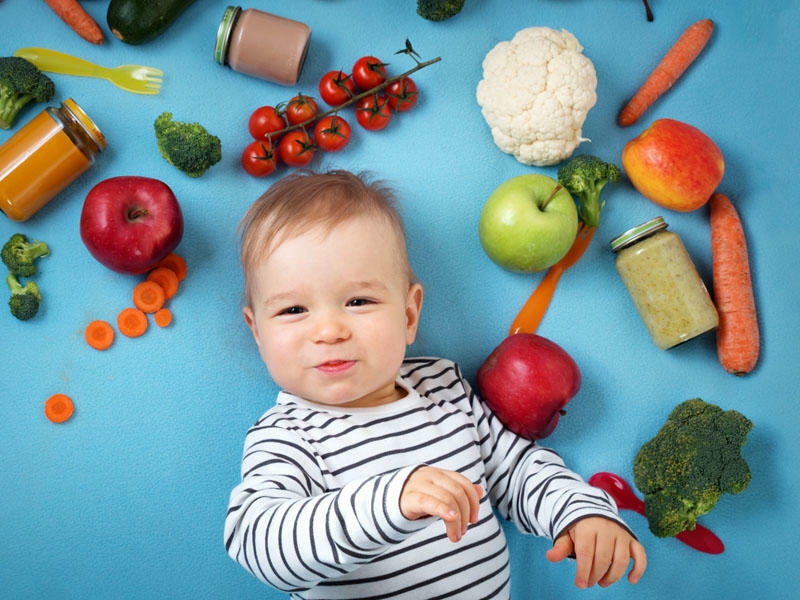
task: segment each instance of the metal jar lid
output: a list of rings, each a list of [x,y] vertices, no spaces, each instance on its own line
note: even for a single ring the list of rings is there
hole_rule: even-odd
[[[633,244],[645,238],[662,229],[666,229],[668,225],[661,216],[649,220],[637,226],[630,229],[613,239],[610,243],[612,251],[616,252]]]
[[[214,50],[214,58],[216,62],[223,65],[226,64],[226,60],[231,34],[240,14],[242,10],[240,6],[228,6],[225,11],[218,29]]]
[[[93,153],[101,151],[107,147],[107,142],[105,137],[99,128],[72,98],[66,98],[62,104],[62,115],[76,127],[81,135],[81,139],[86,141],[94,146]]]

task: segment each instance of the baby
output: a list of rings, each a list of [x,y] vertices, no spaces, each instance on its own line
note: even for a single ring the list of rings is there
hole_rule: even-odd
[[[624,575],[633,560],[628,580],[636,584],[646,568],[645,551],[621,520],[605,493],[584,483],[554,452],[517,436],[503,426],[471,388],[454,362],[436,358],[406,358],[406,347],[415,340],[424,293],[409,264],[403,227],[390,189],[345,171],[323,173],[297,172],[275,183],[249,210],[242,221],[241,256],[245,282],[244,316],[272,379],[281,389],[275,403],[246,434],[240,482],[232,491],[225,526],[225,545],[230,556],[261,580],[298,598],[511,598],[509,560],[505,537],[492,507],[522,531],[556,540],[545,556],[553,562],[576,557],[576,586],[610,585]]]

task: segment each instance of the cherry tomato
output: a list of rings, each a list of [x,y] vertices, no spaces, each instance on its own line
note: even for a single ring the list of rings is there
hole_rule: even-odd
[[[267,139],[268,135],[274,132],[285,128],[287,125],[282,113],[274,107],[270,106],[263,106],[256,109],[251,115],[248,122],[248,127],[251,135],[255,140]],[[273,136],[271,141],[275,142],[278,140]]]
[[[337,115],[329,115],[318,121],[314,130],[314,136],[318,148],[328,152],[337,152],[347,145],[351,137],[351,127],[343,118]]]
[[[392,115],[387,98],[382,94],[373,94],[363,98],[356,103],[356,115],[358,123],[363,127],[368,130],[374,131],[382,129],[388,125]]]
[[[393,110],[400,112],[406,111],[412,108],[415,104],[418,98],[418,90],[417,86],[411,78],[407,77],[393,82],[386,87],[384,91],[388,99],[389,105]]]
[[[329,71],[322,77],[319,83],[319,90],[320,96],[324,102],[333,107],[337,107],[353,97],[355,94],[355,84],[352,78],[341,70],[337,71]]]
[[[272,173],[276,170],[278,157],[277,151],[269,141],[263,140],[255,140],[246,146],[242,154],[241,160],[244,170],[249,174],[256,177],[263,177]]]
[[[361,90],[366,91],[371,89],[381,84],[387,79],[386,64],[373,56],[363,56],[357,60],[353,68],[352,77],[355,83]]]
[[[284,135],[279,143],[278,150],[280,160],[288,166],[297,167],[301,167],[309,164],[314,157],[316,147],[315,146],[313,140],[306,130],[301,128],[289,131]]]
[[[316,102],[313,98],[302,94],[298,94],[289,101],[286,106],[285,113],[288,120],[289,124],[294,125],[313,119],[319,112],[318,106]]]

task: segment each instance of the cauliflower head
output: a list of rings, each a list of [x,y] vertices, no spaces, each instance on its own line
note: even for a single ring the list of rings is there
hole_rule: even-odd
[[[587,141],[582,135],[581,130],[589,110],[595,105],[597,80],[594,64],[582,53],[583,48],[575,36],[566,30],[557,31],[548,27],[530,27],[517,32],[511,40],[498,43],[485,57],[483,63],[483,79],[478,83],[476,96],[495,143],[503,151],[513,155],[523,164],[539,166],[554,165],[570,157],[581,142]]]

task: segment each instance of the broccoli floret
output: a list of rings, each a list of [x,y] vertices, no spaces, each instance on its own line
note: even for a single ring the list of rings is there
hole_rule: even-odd
[[[719,407],[695,397],[675,407],[657,434],[642,446],[635,457],[633,469],[635,486],[644,494],[645,508],[650,530],[658,537],[672,537],[685,530],[694,528],[698,517],[711,511],[723,493],[738,494],[747,488],[751,478],[750,468],[740,452],[754,423],[733,409],[724,411]]]
[[[11,296],[9,300],[9,305],[12,315],[21,320],[28,320],[32,318],[37,314],[41,300],[41,295],[37,284],[33,281],[28,281],[25,286],[22,286],[13,274],[9,274],[6,280],[11,292]]]
[[[3,247],[1,253],[2,261],[11,273],[19,277],[29,277],[34,275],[37,270],[35,260],[49,254],[49,249],[46,243],[39,241],[29,241],[25,234],[17,233],[12,235]]]
[[[221,160],[221,143],[218,137],[209,133],[203,126],[196,122],[186,123],[172,120],[172,113],[164,112],[155,119],[154,127],[158,149],[165,160],[183,172],[192,177],[199,177],[204,174],[206,170]]]
[[[49,101],[54,95],[55,87],[52,80],[29,61],[20,57],[9,56],[0,58],[0,128],[9,129],[14,122],[21,109],[30,102],[39,103]]]
[[[464,6],[465,0],[418,0],[417,5],[417,13],[425,19],[433,21],[441,21],[449,18],[459,13]]]
[[[604,202],[600,202],[600,194],[606,183],[619,181],[621,174],[619,167],[612,163],[608,163],[595,156],[589,155],[577,155],[558,169],[558,182],[580,200],[578,209],[580,220],[589,227],[597,227]]]

